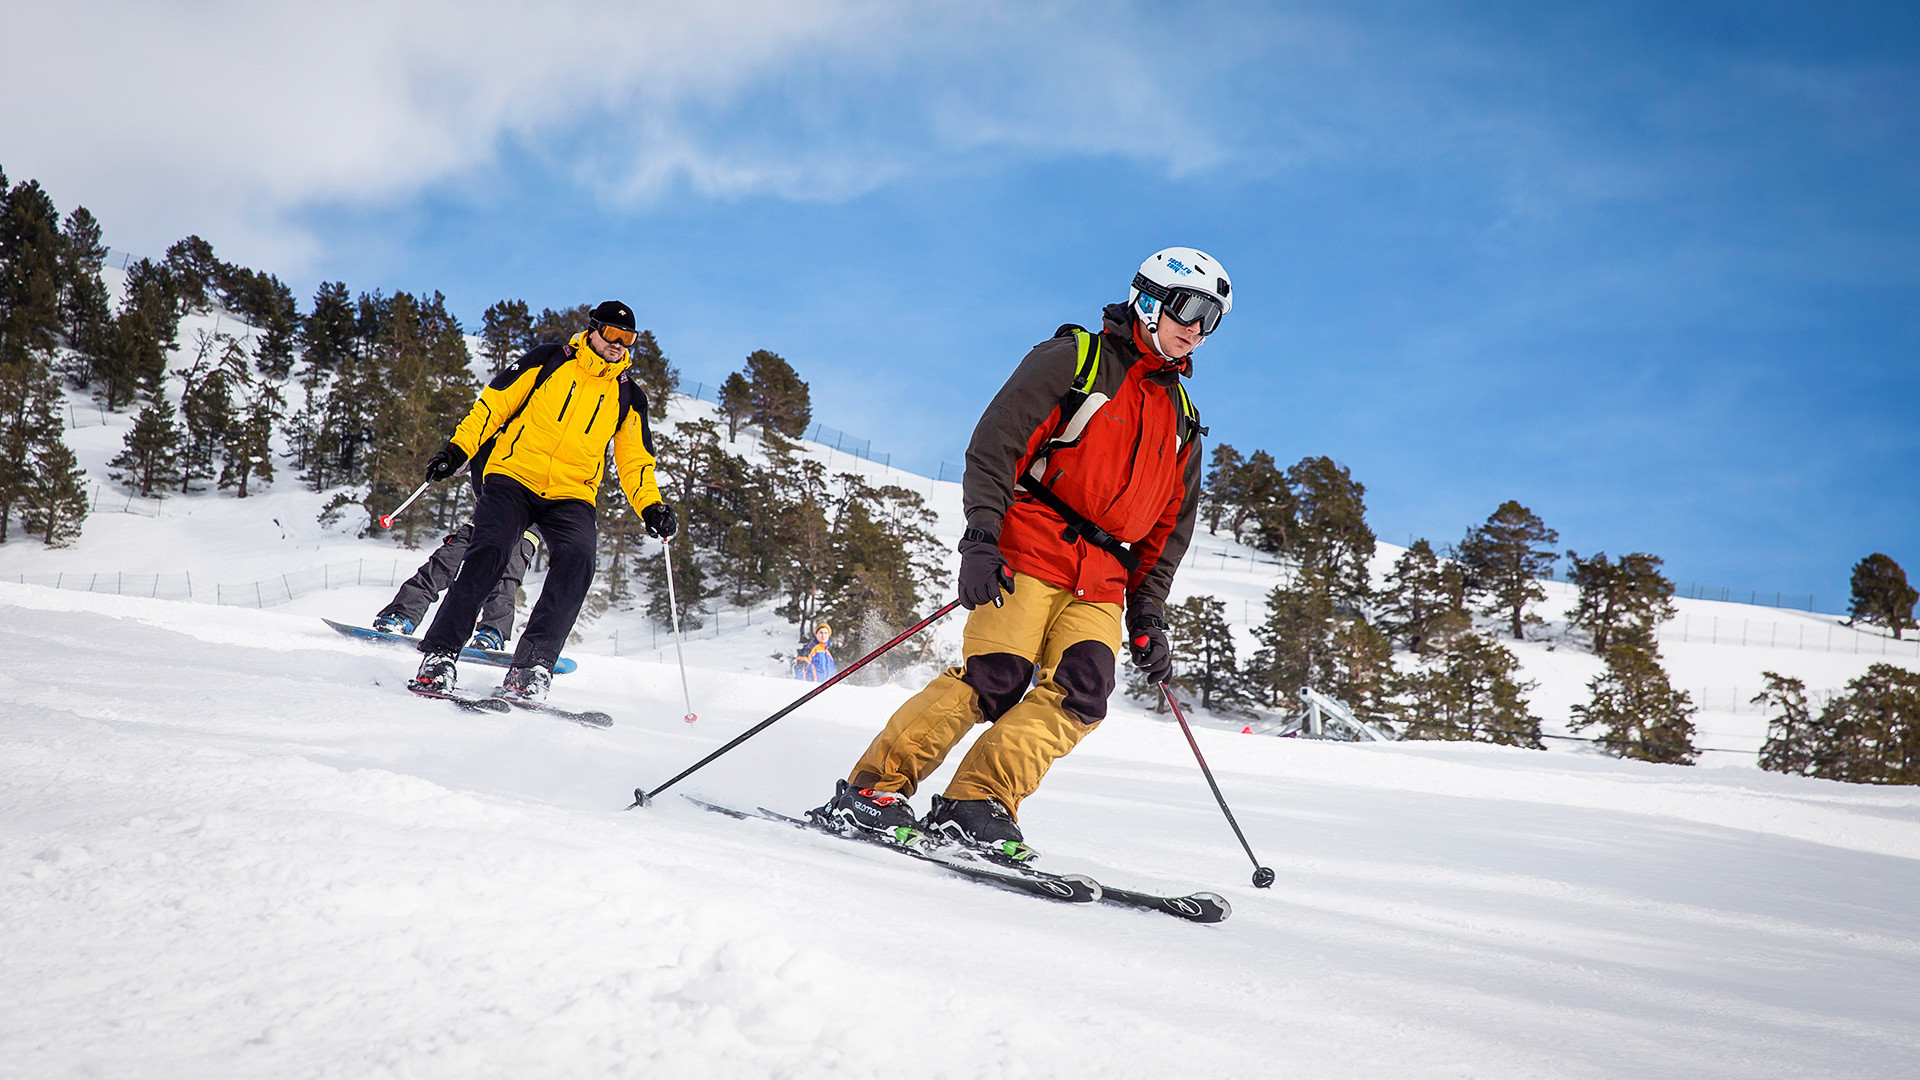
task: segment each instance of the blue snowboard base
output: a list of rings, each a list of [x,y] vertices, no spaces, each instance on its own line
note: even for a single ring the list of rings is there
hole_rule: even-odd
[[[342,634],[351,637],[400,645],[413,649],[418,649],[419,639],[404,635],[388,633],[337,622],[323,618],[323,622]],[[479,649],[468,647],[461,650],[461,659],[498,667],[511,667],[513,656],[511,652]],[[554,667],[554,674],[565,674],[574,671],[578,665],[572,658],[560,657]]]

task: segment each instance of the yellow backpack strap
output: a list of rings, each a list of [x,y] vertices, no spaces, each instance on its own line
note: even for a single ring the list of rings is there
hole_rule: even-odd
[[[1179,446],[1183,447],[1191,443],[1196,437],[1207,434],[1208,429],[1200,424],[1198,411],[1192,402],[1183,382],[1176,382],[1178,405],[1182,419]]]
[[[1077,357],[1073,389],[1083,396],[1090,393],[1098,374],[1101,355],[1101,338],[1082,328],[1074,327],[1073,332],[1076,339]]]

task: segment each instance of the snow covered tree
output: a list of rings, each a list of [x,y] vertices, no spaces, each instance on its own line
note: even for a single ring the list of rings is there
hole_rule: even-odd
[[[1390,711],[1403,727],[1402,738],[1486,742],[1541,750],[1540,720],[1531,714],[1525,695],[1535,684],[1518,680],[1519,664],[1511,652],[1487,636],[1469,631],[1452,635],[1436,658],[1395,677]]]
[[[1759,765],[1764,770],[1809,776],[1821,756],[1822,741],[1813,722],[1803,680],[1768,671],[1763,673],[1765,688],[1751,699],[1751,703],[1778,714],[1769,716],[1767,737],[1759,753]]]
[[[1583,560],[1575,551],[1566,552],[1572,567],[1568,579],[1579,588],[1578,601],[1570,621],[1590,633],[1595,654],[1604,655],[1616,635],[1625,634],[1650,642],[1658,625],[1674,616],[1673,585],[1660,571],[1662,559],[1646,553],[1631,553],[1611,562],[1603,552]]]
[[[649,415],[656,420],[666,419],[668,401],[672,393],[677,390],[680,380],[679,372],[663,353],[653,333],[649,330],[640,330],[630,352],[631,363],[629,378],[638,383],[649,399]]]
[[[749,384],[751,401],[750,421],[761,428],[796,438],[803,436],[811,420],[809,387],[783,357],[764,349],[755,351],[747,357],[744,373]]]
[[[170,402],[163,395],[143,407],[125,438],[122,451],[109,462],[113,477],[136,489],[142,497],[153,497],[181,479],[177,465],[184,450],[184,434],[176,421],[176,414]]]
[[[1379,626],[1393,637],[1403,640],[1412,651],[1425,657],[1445,650],[1453,637],[1471,630],[1472,620],[1465,606],[1465,574],[1457,562],[1439,558],[1428,541],[1419,538],[1395,562],[1386,579]]]
[[[1514,639],[1522,640],[1524,624],[1543,622],[1525,609],[1546,597],[1537,580],[1556,563],[1558,534],[1529,509],[1510,499],[1495,510],[1483,525],[1471,529],[1458,548],[1457,557],[1467,573],[1469,593],[1482,599],[1484,613],[1507,615]]]
[[[226,333],[209,334],[202,330],[196,337],[196,359],[184,374],[181,414],[186,429],[185,448],[180,460],[181,493],[191,493],[194,480],[216,477],[215,458],[235,420],[233,402],[236,393],[243,393],[252,383],[245,346]]]
[[[484,311],[480,337],[482,342],[481,354],[490,372],[496,375],[539,342],[533,335],[533,321],[526,300],[499,300]]]
[[[1904,570],[1890,557],[1881,553],[1874,553],[1862,559],[1852,570],[1850,616],[1856,621],[1885,626],[1891,629],[1896,640],[1901,638],[1903,629],[1914,627],[1913,609],[1920,596],[1909,584]]]
[[[1686,692],[1674,690],[1650,643],[1626,637],[1612,642],[1605,655],[1607,668],[1589,683],[1590,703],[1573,706],[1573,729],[1579,731],[1598,725],[1605,731],[1599,741],[1603,750],[1617,756],[1660,763],[1693,764],[1697,754],[1692,742],[1694,728],[1691,719],[1696,710]]]
[[[719,388],[718,403],[720,410],[727,420],[727,436],[729,443],[734,441],[741,422],[750,415],[752,407],[752,388],[745,377],[737,371],[728,375]]]

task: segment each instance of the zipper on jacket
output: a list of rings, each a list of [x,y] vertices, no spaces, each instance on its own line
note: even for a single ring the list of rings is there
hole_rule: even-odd
[[[499,459],[503,461],[511,456],[519,440],[525,433],[525,426],[523,425],[520,430],[516,432],[512,441],[509,445],[508,451]]]
[[[573,396],[577,389],[578,383],[570,385],[568,394],[558,415],[556,418],[556,422],[562,421]]]
[[[597,402],[594,410],[590,417],[589,421],[584,430],[585,433],[590,433],[594,424],[597,419],[598,410],[603,406],[606,394],[602,393]]]

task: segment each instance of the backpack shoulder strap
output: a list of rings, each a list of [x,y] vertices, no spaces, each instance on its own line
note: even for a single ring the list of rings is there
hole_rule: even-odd
[[[638,413],[641,418],[643,444],[649,454],[656,454],[650,426],[648,421],[649,399],[642,387],[630,377],[630,372],[625,372],[619,377],[620,399],[619,411],[614,431],[618,432],[630,413]]]
[[[1183,449],[1192,443],[1196,438],[1208,434],[1208,429],[1200,424],[1199,414],[1189,395],[1183,382],[1176,381],[1174,391],[1176,401],[1182,420],[1177,449]]]

